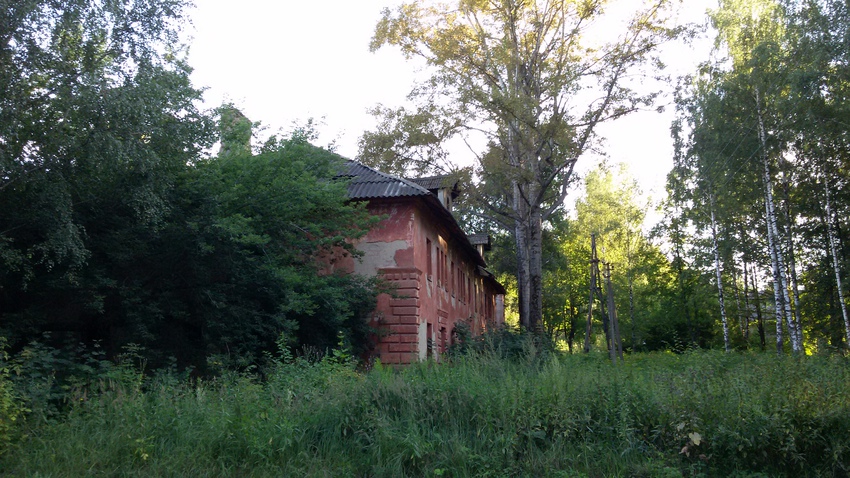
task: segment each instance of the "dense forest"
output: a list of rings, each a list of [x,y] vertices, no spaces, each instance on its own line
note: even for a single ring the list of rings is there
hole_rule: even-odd
[[[706,63],[700,72],[680,84],[679,117],[673,129],[677,150],[674,170],[670,172],[667,235],[675,250],[673,261],[692,261],[689,266],[714,276],[719,316],[726,349],[737,341],[750,342],[750,329],[757,331],[754,342],[761,347],[789,348],[795,352],[825,348],[844,349],[850,341],[850,331],[844,294],[847,253],[846,245],[848,133],[848,64],[850,40],[847,2],[724,2],[711,18],[726,56],[722,64]],[[683,291],[683,304],[692,293]]]

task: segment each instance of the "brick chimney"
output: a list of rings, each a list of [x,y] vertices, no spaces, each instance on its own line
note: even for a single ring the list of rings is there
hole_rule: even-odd
[[[236,107],[231,104],[224,104],[218,110],[220,117],[219,128],[221,145],[220,156],[225,156],[235,154],[250,154],[251,148],[252,124],[250,120],[241,113]]]

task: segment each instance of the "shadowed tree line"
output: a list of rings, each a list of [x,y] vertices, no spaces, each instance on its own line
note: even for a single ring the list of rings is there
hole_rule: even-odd
[[[288,139],[271,139],[254,153],[250,147],[250,129],[240,132],[231,107],[212,112],[198,110],[202,92],[193,86],[177,39],[188,6],[183,0],[142,0],[114,2],[28,0],[3,3],[0,13],[0,331],[15,352],[36,339],[58,346],[100,342],[110,357],[131,343],[145,348],[152,366],[176,359],[177,365],[206,371],[207,359],[244,366],[260,358],[284,331],[296,346],[335,347],[342,340],[360,351],[369,345],[364,318],[374,305],[374,284],[357,276],[318,275],[320,253],[331,248],[351,249],[346,239],[361,236],[372,222],[362,208],[346,203],[345,184],[335,180],[339,156],[310,145],[310,128],[297,129]],[[219,116],[229,132],[219,158],[204,154],[217,139]]]

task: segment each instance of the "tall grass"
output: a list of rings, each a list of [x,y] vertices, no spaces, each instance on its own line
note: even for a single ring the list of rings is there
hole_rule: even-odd
[[[347,361],[330,358],[315,363],[302,359],[279,362],[263,381],[238,373],[203,383],[159,377],[141,388],[103,381],[97,390],[78,397],[66,416],[47,422],[34,421],[0,459],[0,472],[13,476],[460,476],[551,476],[555,477],[668,476],[847,476],[850,468],[850,367],[841,357],[779,357],[772,355],[695,352],[683,355],[658,354],[629,356],[624,366],[614,367],[601,355],[563,356],[539,355],[531,345],[518,359],[506,359],[494,350],[457,358],[450,364],[420,364],[399,371],[378,366],[368,373],[357,373]]]

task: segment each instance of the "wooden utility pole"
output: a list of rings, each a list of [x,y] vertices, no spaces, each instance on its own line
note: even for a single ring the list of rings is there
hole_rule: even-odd
[[[590,351],[590,340],[592,333],[592,321],[594,300],[599,299],[603,317],[603,327],[606,338],[606,343],[610,351],[611,343],[611,339],[609,331],[609,321],[605,309],[605,302],[602,297],[600,282],[599,260],[597,255],[595,234],[591,234],[591,241],[590,279],[588,312],[587,317],[584,350],[586,353]]]
[[[605,276],[608,307],[608,312],[611,341],[609,352],[613,363],[616,364],[618,359],[623,362],[622,342],[621,338],[614,300],[614,295],[613,286],[611,280],[611,265],[605,262]]]
[[[592,332],[592,325],[593,305],[596,288],[596,272],[598,269],[598,260],[596,257],[595,234],[591,234],[591,247],[592,251],[590,263],[590,278],[588,310],[586,324],[586,331],[584,345],[584,352],[589,354],[590,348],[590,339]]]

